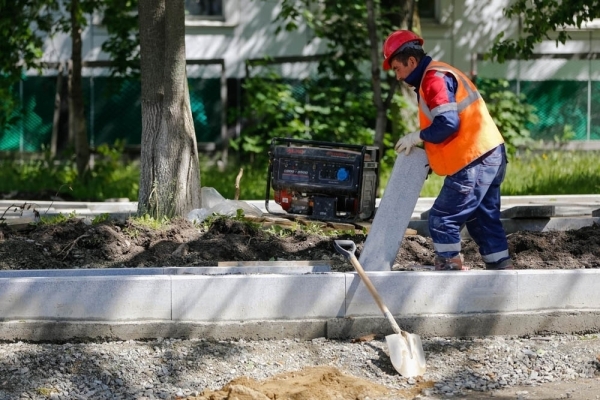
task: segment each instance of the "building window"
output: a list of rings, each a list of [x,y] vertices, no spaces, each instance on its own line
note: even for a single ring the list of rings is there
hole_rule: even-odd
[[[418,0],[418,5],[419,17],[422,19],[430,19],[432,20],[437,18],[437,14],[436,9],[438,1],[436,0]]]
[[[185,0],[186,18],[193,19],[216,19],[221,20],[224,18],[223,9],[223,0]]]

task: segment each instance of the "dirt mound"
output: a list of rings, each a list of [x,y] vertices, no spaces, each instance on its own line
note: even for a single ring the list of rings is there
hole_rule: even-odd
[[[432,387],[434,382],[418,382],[413,389],[403,391],[393,390],[373,382],[344,374],[334,367],[319,366],[298,371],[279,374],[268,380],[260,382],[246,377],[234,379],[218,391],[205,391],[199,396],[186,398],[190,400],[262,400],[285,399],[305,400],[312,399],[333,399],[346,400],[369,399],[412,398],[425,387]]]
[[[351,239],[357,244],[358,257],[367,237],[359,231],[353,235],[328,236],[310,233],[302,230],[280,230],[269,233],[254,224],[234,219],[218,218],[208,228],[195,225],[184,219],[179,219],[156,229],[131,219],[124,222],[110,221],[89,225],[75,218],[61,224],[29,226],[26,230],[15,231],[0,225],[0,269],[25,269],[188,266],[215,266],[220,261],[240,261],[331,260],[333,271],[350,271],[352,266],[334,250],[332,243],[334,239]],[[600,224],[571,231],[539,232],[517,232],[508,236],[510,250],[517,269],[548,269],[600,268]],[[434,253],[431,239],[416,235],[405,237],[396,260],[395,270],[411,270],[417,265],[431,265]],[[476,244],[471,240],[463,240],[464,263],[474,269],[482,269],[483,265]]]

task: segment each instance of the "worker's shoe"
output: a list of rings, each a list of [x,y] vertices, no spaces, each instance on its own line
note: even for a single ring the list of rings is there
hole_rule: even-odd
[[[464,270],[468,270],[469,268],[463,265],[462,261],[462,257],[460,255],[452,258],[448,258],[437,256],[435,257],[434,262],[434,266],[436,271],[451,271],[458,270],[456,271]]]
[[[514,267],[511,259],[506,259],[496,263],[487,263],[485,264],[486,268],[486,270],[510,270],[514,269]]]

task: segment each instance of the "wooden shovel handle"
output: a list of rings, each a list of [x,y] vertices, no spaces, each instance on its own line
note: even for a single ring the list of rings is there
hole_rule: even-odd
[[[401,334],[402,332],[386,305],[384,304],[382,299],[361,266],[355,255],[356,245],[352,240],[334,240],[334,248],[341,254],[350,261],[364,283],[375,300],[378,306],[391,325],[393,330],[397,334]]]
[[[384,303],[381,297],[375,288],[359,262],[353,253],[350,257],[350,261],[359,275],[362,280],[375,300],[380,309],[388,320],[392,327],[393,331],[397,334],[401,334],[402,331],[387,307]]]

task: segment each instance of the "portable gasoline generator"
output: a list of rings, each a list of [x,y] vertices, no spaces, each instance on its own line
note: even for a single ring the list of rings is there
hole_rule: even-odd
[[[271,143],[269,154],[269,163],[266,192],[265,207],[269,213],[287,216],[292,215],[303,215],[313,219],[336,221],[353,221],[366,220],[372,217],[374,213],[378,182],[379,151],[377,147],[284,138],[274,138]],[[270,212],[269,207],[272,186],[274,193],[274,200],[286,213]]]

